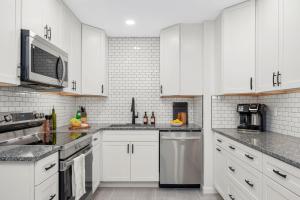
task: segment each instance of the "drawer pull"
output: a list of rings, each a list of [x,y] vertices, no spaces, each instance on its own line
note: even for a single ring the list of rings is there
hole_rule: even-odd
[[[235,172],[235,169],[233,167],[229,166],[228,168],[233,172]]]
[[[52,195],[51,195],[49,200],[53,200],[56,196],[56,194]]]
[[[230,149],[235,150],[236,148],[232,146],[229,146]]]
[[[288,177],[287,176],[287,175],[281,173],[277,170],[273,169],[273,172],[278,175],[284,178]]]
[[[247,154],[245,154],[245,158],[246,157],[251,160],[255,160],[253,159],[255,158]]]
[[[254,185],[254,184],[249,181],[250,180],[245,179],[245,182],[251,187],[255,186]]]
[[[94,138],[93,141],[97,141],[98,139],[99,138]]]
[[[51,164],[49,167],[45,167],[46,172],[47,171],[54,167],[56,164],[57,163],[55,163]]]
[[[229,196],[231,200],[235,200],[236,199],[232,196],[234,195],[229,194]]]
[[[222,140],[221,139],[217,139],[218,142],[221,143],[222,143]]]
[[[221,152],[221,149],[217,148],[215,149],[220,152]]]

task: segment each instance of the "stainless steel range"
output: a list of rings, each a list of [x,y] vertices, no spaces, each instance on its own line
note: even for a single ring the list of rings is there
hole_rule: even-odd
[[[60,165],[59,170],[59,200],[71,200],[75,199],[72,193],[72,183],[74,159],[82,154],[85,154],[85,163],[86,191],[85,195],[80,198],[80,200],[87,200],[92,199],[92,162],[93,158],[91,145],[92,141],[91,135],[83,132],[56,132],[44,133],[42,127],[45,120],[45,116],[43,113],[30,112],[26,113],[0,113],[0,146],[7,145],[55,145],[60,146],[59,157],[59,161]]]

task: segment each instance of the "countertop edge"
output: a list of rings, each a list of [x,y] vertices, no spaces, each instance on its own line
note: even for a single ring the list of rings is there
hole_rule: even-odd
[[[296,161],[289,159],[283,156],[276,154],[278,153],[271,152],[261,147],[255,146],[237,139],[225,133],[220,130],[213,128],[212,127],[212,131],[213,131],[222,135],[237,142],[255,150],[259,151],[265,154],[281,161],[287,164],[297,168],[300,169],[300,163]]]

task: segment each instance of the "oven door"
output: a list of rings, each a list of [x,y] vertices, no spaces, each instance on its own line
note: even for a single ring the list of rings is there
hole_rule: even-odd
[[[27,30],[22,30],[22,34],[21,67],[21,81],[26,83],[27,82],[40,84],[58,87],[67,87],[68,79],[68,57],[67,53],[52,44],[48,41],[33,33]]]
[[[69,158],[60,162],[59,183],[59,199],[62,200],[74,200],[75,198],[73,194],[72,193],[72,184],[73,180],[72,179],[74,159],[82,154],[86,155],[85,156],[85,175],[86,179],[85,181],[86,193],[79,199],[82,200],[88,200],[92,199],[92,164],[93,161],[92,148],[91,146],[87,146],[87,147],[75,154]]]

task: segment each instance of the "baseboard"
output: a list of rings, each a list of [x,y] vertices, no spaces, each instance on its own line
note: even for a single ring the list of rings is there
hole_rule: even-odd
[[[215,188],[213,187],[209,187],[203,186],[202,189],[202,193],[205,194],[216,194],[217,192]]]
[[[101,188],[102,187],[144,187],[153,188],[157,188],[159,187],[159,183],[157,182],[101,182],[99,187]]]

